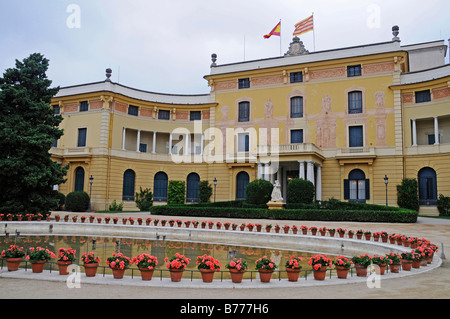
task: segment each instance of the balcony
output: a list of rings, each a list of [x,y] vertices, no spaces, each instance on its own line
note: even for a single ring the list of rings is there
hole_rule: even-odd
[[[290,154],[303,153],[317,153],[321,155],[322,151],[312,143],[297,143],[293,144],[289,144],[267,145],[258,145],[258,155],[281,154],[279,155],[287,154],[292,155]]]

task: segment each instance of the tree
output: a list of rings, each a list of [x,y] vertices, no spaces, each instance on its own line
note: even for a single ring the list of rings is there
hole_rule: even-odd
[[[212,194],[212,187],[209,183],[208,181],[204,180],[205,181],[201,181],[199,185],[199,199],[201,203],[206,202],[210,202],[210,198]]]
[[[268,181],[261,179],[257,179],[247,184],[246,189],[246,202],[250,204],[260,205],[261,204],[265,204],[271,200],[271,196],[273,188],[273,184]]]
[[[137,206],[140,210],[141,211],[149,211],[150,207],[153,206],[153,195],[150,189],[148,188],[142,189],[142,187],[140,187],[140,191],[138,194],[136,191],[136,199],[135,201]]]
[[[182,181],[171,180],[170,182],[169,180],[168,191],[168,205],[177,204],[184,204],[185,198],[185,183],[186,182]]]
[[[310,181],[300,178],[294,178],[288,182],[287,189],[287,203],[302,203],[309,204],[314,201],[315,189],[314,184]]]
[[[22,61],[16,60],[16,67],[7,69],[0,80],[0,212],[41,214],[47,215],[50,209],[58,205],[58,197],[57,192],[53,190],[53,186],[63,183],[68,168],[52,161],[50,157],[49,151],[53,143],[64,134],[58,127],[63,118],[59,115],[55,115],[50,105],[52,97],[58,92],[59,88],[49,88],[52,82],[47,78],[48,60],[38,53],[34,53]]]
[[[399,207],[410,209],[418,211],[419,209],[418,188],[418,184],[416,178],[404,178],[400,185],[397,185],[397,203]]]

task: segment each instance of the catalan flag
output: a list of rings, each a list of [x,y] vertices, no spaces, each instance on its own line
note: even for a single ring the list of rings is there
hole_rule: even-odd
[[[264,35],[264,38],[267,39],[271,37],[272,35],[279,36],[280,36],[281,32],[281,20],[272,30],[269,34]]]
[[[295,29],[293,33],[294,36],[298,36],[299,35],[307,32],[313,30],[314,25],[313,22],[313,15],[311,15],[311,16],[299,22],[295,25]]]

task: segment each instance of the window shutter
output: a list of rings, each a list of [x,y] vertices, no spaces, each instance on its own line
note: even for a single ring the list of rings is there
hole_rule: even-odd
[[[350,192],[349,181],[348,179],[344,179],[344,199],[349,199],[350,195],[349,197]]]
[[[365,196],[366,198],[364,199],[369,200],[370,198],[370,181],[369,179],[365,179],[365,192],[366,192]]]

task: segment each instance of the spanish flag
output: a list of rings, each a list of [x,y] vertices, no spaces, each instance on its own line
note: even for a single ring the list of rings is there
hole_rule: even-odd
[[[311,16],[301,21],[295,25],[295,29],[293,33],[294,36],[296,36],[307,32],[313,30],[314,26],[313,19],[313,15],[311,15]]]
[[[265,39],[267,39],[271,37],[272,35],[279,36],[280,36],[281,28],[281,20],[272,30],[269,34],[265,35],[264,36]]]

